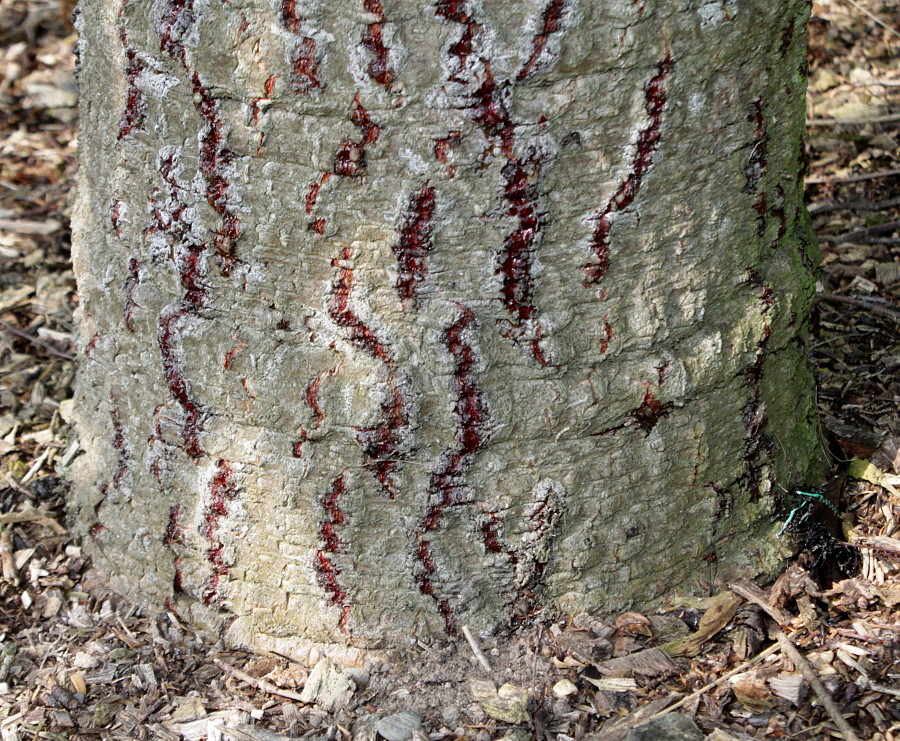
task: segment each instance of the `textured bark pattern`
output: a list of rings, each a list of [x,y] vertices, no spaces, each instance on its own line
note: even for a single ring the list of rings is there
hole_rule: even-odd
[[[82,356],[77,427],[85,453],[73,465],[72,515],[91,553],[133,595],[221,627],[228,640],[289,652],[297,637],[364,644],[381,638],[493,628],[540,609],[613,610],[774,564],[769,520],[778,490],[807,480],[817,457],[804,339],[814,260],[798,182],[804,97],[804,1],[686,2],[555,0],[269,0],[252,4],[206,0],[81,0],[82,166],[75,217]]]

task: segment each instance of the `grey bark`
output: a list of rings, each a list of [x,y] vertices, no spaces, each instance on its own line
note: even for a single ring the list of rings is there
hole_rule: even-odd
[[[381,0],[81,0],[82,120],[74,256],[81,297],[77,429],[84,452],[73,464],[72,518],[88,549],[119,587],[149,606],[167,606],[221,630],[229,642],[291,652],[299,639],[371,645],[457,630],[489,631],[536,611],[616,610],[774,567],[779,555],[770,520],[779,492],[814,477],[820,465],[804,343],[815,259],[800,189],[807,3],[800,1]]]

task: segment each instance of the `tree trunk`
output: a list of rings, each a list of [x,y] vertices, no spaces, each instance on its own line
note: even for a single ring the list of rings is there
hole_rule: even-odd
[[[781,491],[814,477],[820,466],[805,343],[814,258],[800,184],[805,78],[806,1],[538,0],[269,0],[81,0],[82,169],[74,218],[82,351],[76,424],[84,454],[73,463],[72,515],[90,553],[129,595],[221,628],[230,642],[290,652],[297,638],[368,645],[471,628],[486,632],[543,608],[573,613],[649,605],[665,594],[771,568],[779,558],[770,520]]]

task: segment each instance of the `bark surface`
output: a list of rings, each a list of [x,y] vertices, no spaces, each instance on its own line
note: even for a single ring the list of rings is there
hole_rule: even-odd
[[[290,653],[298,638],[372,645],[420,635],[492,630],[534,610],[615,610],[772,566],[778,556],[770,519],[779,490],[807,481],[818,464],[812,388],[804,344],[814,261],[801,190],[806,4],[801,0],[689,1],[613,0],[328,0],[81,0],[81,173],[74,218],[81,342],[77,429],[84,452],[73,464],[72,515],[90,552],[130,595],[220,627],[229,641]]]

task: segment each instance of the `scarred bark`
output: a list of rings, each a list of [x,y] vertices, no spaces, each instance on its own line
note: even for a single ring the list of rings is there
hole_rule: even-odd
[[[776,564],[770,518],[780,490],[808,481],[819,465],[804,342],[814,260],[798,177],[803,113],[806,3],[797,0],[702,3],[560,0],[331,0],[277,0],[251,8],[208,0],[81,0],[82,171],[74,220],[82,353],[76,426],[84,452],[73,464],[72,516],[88,550],[119,586],[140,600],[220,628],[228,641],[293,653],[299,638],[359,645],[471,628],[490,631],[540,611],[616,610]]]

